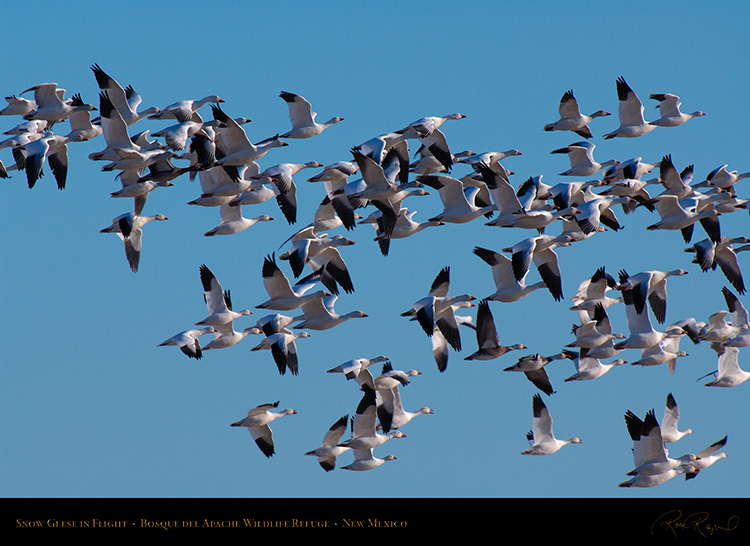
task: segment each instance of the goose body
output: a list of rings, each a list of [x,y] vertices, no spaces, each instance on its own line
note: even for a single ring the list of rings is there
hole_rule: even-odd
[[[634,444],[633,452],[635,464],[635,468],[626,474],[630,476],[655,476],[673,470],[682,465],[696,460],[697,456],[693,454],[686,454],[679,458],[670,458],[665,447],[660,427],[652,409],[646,415],[645,419],[641,420],[630,411],[626,412],[625,418],[628,431]]]
[[[505,302],[511,302],[519,300],[534,291],[541,288],[545,288],[546,284],[542,281],[529,285],[525,284],[524,280],[518,281],[515,277],[513,270],[511,259],[500,253],[487,249],[479,247],[475,247],[473,252],[484,261],[492,267],[492,274],[496,287],[496,291],[483,299]]]
[[[204,236],[208,237],[218,235],[230,235],[238,233],[262,221],[272,221],[274,218],[266,214],[251,218],[245,218],[242,214],[242,207],[232,206],[226,203],[220,206],[220,212],[221,220],[220,224],[205,232]]]
[[[554,453],[566,445],[573,444],[582,443],[581,439],[577,437],[573,437],[567,440],[561,440],[554,437],[551,414],[539,395],[535,394],[533,398],[533,418],[532,431],[526,435],[531,447],[520,454],[529,455],[546,455]]]
[[[238,318],[252,314],[249,309],[244,309],[236,311],[232,310],[231,300],[229,292],[224,290],[216,277],[206,265],[202,264],[199,269],[200,277],[204,292],[204,297],[208,310],[208,315],[202,320],[197,322],[196,325],[217,326],[223,325],[229,323]]]
[[[150,115],[159,113],[160,109],[156,107],[150,107],[139,112],[138,108],[142,102],[141,96],[130,86],[124,88],[113,78],[99,67],[97,63],[91,66],[100,90],[105,92],[123,119],[125,123],[129,126]]]
[[[679,96],[668,93],[662,94],[651,94],[650,98],[659,102],[660,118],[649,123],[652,125],[663,127],[675,127],[680,125],[695,117],[705,116],[705,113],[701,111],[695,111],[691,113],[684,113],[680,111],[681,102]]]
[[[466,357],[465,360],[491,360],[499,357],[510,351],[526,349],[525,345],[519,343],[508,346],[503,346],[500,342],[493,317],[487,300],[482,300],[478,305],[476,327],[476,332],[478,348],[477,351]]]
[[[334,306],[337,296],[333,295],[323,298],[314,298],[301,305],[303,315],[293,319],[298,322],[293,328],[298,329],[327,330],[339,325],[348,320],[354,318],[363,318],[369,316],[364,312],[357,310],[341,315],[335,312]]]
[[[680,415],[679,408],[672,393],[668,393],[665,409],[661,427],[662,440],[666,443],[673,443],[684,437],[685,435],[694,433],[692,429],[679,430],[678,426]],[[702,456],[698,454],[699,459]]]
[[[348,425],[349,418],[347,414],[334,423],[325,434],[321,446],[313,450],[306,452],[305,455],[317,457],[319,464],[327,473],[335,468],[337,457],[342,454],[350,450],[351,448],[338,445]]]
[[[564,93],[560,101],[558,110],[560,118],[555,122],[549,124],[545,124],[544,131],[572,131],[584,138],[591,138],[592,134],[588,125],[594,118],[612,115],[604,110],[599,110],[589,115],[584,115],[580,113],[578,102],[574,96],[573,91],[569,90]]]
[[[171,337],[167,340],[159,344],[159,346],[178,346],[182,352],[190,358],[202,359],[202,350],[198,338],[203,335],[210,333],[215,333],[216,329],[211,326],[197,329],[189,329],[181,332]]]
[[[280,136],[283,138],[309,138],[317,135],[330,126],[345,120],[341,117],[334,117],[323,123],[315,122],[316,113],[312,111],[311,105],[306,99],[299,95],[282,91],[279,96],[286,102],[289,110],[289,117],[292,124],[292,129]]]
[[[298,364],[298,355],[296,343],[297,339],[310,337],[310,333],[302,332],[292,334],[283,332],[278,332],[270,335],[264,339],[256,346],[251,349],[251,351],[266,350],[271,350],[272,356],[276,365],[280,375],[284,375],[287,369],[294,375],[298,375],[299,371]]]
[[[269,424],[278,418],[289,415],[297,414],[297,411],[293,409],[286,409],[280,412],[272,411],[278,407],[279,401],[271,404],[263,404],[250,410],[245,418],[231,424],[231,426],[243,427],[247,428],[256,444],[264,455],[269,458],[274,455],[275,451],[273,436]]]
[[[147,223],[153,220],[166,220],[169,218],[162,214],[148,216],[132,213],[123,214],[115,218],[110,226],[99,231],[102,233],[116,233],[124,243],[127,261],[131,269],[134,273],[138,271],[142,246],[142,227]]]
[[[263,285],[269,296],[268,300],[256,306],[258,308],[281,310],[291,310],[299,308],[302,304],[311,299],[319,297],[332,295],[328,292],[320,290],[311,293],[307,293],[314,283],[305,283],[297,285],[293,288],[284,274],[279,268],[273,255],[264,258],[262,270]]]
[[[656,128],[656,126],[646,122],[644,118],[644,109],[643,105],[638,97],[622,77],[619,77],[616,82],[617,93],[619,102],[618,111],[620,126],[614,131],[604,135],[604,139],[609,139],[617,137],[632,138],[638,137],[646,134]]]
[[[593,151],[595,145],[587,141],[581,141],[559,149],[554,150],[550,153],[562,153],[567,154],[571,164],[571,168],[559,174],[562,176],[570,176],[583,177],[590,176],[609,166],[615,165],[620,162],[616,160],[609,160],[603,163],[596,162],[593,157]]]

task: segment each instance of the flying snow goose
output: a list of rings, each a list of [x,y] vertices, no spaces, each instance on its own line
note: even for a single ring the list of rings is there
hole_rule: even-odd
[[[360,388],[364,393],[357,407],[356,411],[352,424],[352,437],[348,440],[337,444],[341,447],[348,447],[354,450],[369,450],[383,444],[387,441],[393,438],[402,438],[407,436],[398,430],[388,431],[384,434],[378,433],[376,428],[377,416],[377,400],[376,391],[366,383]]]
[[[217,105],[212,105],[213,118],[223,124],[216,129],[217,135],[220,139],[222,145],[225,149],[221,158],[216,160],[216,165],[235,166],[247,165],[261,158],[272,149],[278,147],[283,147],[289,144],[279,139],[278,135],[263,140],[255,144],[251,143],[241,125],[235,120],[229,116]]]
[[[67,119],[73,112],[77,108],[72,105],[70,100],[65,100],[56,83],[43,83],[27,89],[20,94],[22,95],[29,91],[34,91],[34,100],[36,104],[36,108],[25,115],[23,119],[30,120],[46,120],[50,129],[53,123]],[[97,110],[94,106],[89,104],[85,106],[90,110]]]
[[[735,289],[741,295],[745,293],[745,287],[742,272],[738,262],[737,253],[744,246],[736,249],[732,246],[737,243],[749,243],[750,239],[746,237],[738,237],[730,238],[721,236],[718,243],[706,238],[685,249],[685,252],[695,252],[693,262],[699,264],[702,271],[714,270],[718,266]]]
[[[100,230],[101,233],[116,233],[124,243],[127,261],[131,269],[134,273],[138,271],[139,264],[142,247],[142,227],[148,222],[155,220],[166,220],[169,218],[162,214],[147,216],[131,213],[126,213],[114,218],[111,225]]]
[[[649,366],[654,366],[666,363],[670,374],[674,374],[676,369],[676,358],[690,356],[686,351],[679,350],[680,337],[667,337],[658,344],[642,349],[640,359],[632,362],[632,365]]]
[[[23,146],[26,155],[24,165],[29,189],[33,188],[37,181],[42,175],[42,169],[45,162],[49,164],[55,178],[58,189],[63,190],[66,185],[68,166],[68,158],[66,138],[47,131],[41,138],[29,142]]]
[[[657,125],[652,125],[646,122],[643,115],[644,109],[643,105],[638,97],[626,82],[623,77],[619,77],[616,82],[617,92],[619,102],[618,111],[620,126],[614,131],[604,135],[604,139],[609,139],[617,137],[633,138],[641,136],[655,129]]]
[[[71,105],[75,108],[69,117],[70,130],[65,136],[66,142],[81,142],[90,140],[102,134],[103,130],[100,124],[92,124],[90,110],[83,102],[79,94],[72,96]]]
[[[574,362],[576,366],[576,373],[564,380],[565,382],[591,380],[598,378],[610,371],[613,367],[629,363],[622,359],[616,359],[606,363],[597,358],[586,356],[577,355],[571,358]]]
[[[492,313],[487,300],[483,300],[478,304],[476,326],[476,332],[478,348],[477,351],[466,357],[465,360],[490,360],[501,356],[510,351],[526,349],[525,345],[518,343],[508,346],[501,345]]]
[[[207,306],[208,314],[205,318],[197,322],[196,325],[217,326],[226,324],[238,318],[252,314],[252,310],[246,309],[235,311],[232,308],[230,292],[228,290],[224,290],[216,277],[206,265],[202,264],[199,269],[201,282],[204,292],[204,300]]]
[[[697,459],[697,455],[688,453],[678,458],[670,458],[665,447],[659,424],[652,409],[646,415],[644,421],[628,410],[625,415],[626,425],[634,445],[633,450],[635,468],[626,474],[630,476],[653,476],[667,472]]]
[[[599,303],[605,309],[617,303],[622,302],[622,297],[612,297],[607,295],[607,291],[616,288],[617,282],[611,274],[607,273],[604,266],[597,269],[595,273],[589,278],[585,280],[579,285],[577,293],[571,299],[575,304],[569,308],[578,312],[581,321],[586,322],[592,318],[592,313]]]
[[[306,264],[312,259],[325,252],[329,248],[354,245],[355,241],[340,235],[328,236],[325,234],[318,235],[314,233],[314,228],[310,227],[297,233],[293,238],[293,244],[290,249],[280,255],[279,259],[284,260],[288,260],[294,274],[295,278],[299,277],[302,273]]]
[[[160,112],[160,109],[156,107],[150,107],[139,112],[138,108],[142,102],[142,97],[136,92],[132,86],[124,88],[113,78],[101,69],[97,64],[90,66],[96,78],[100,90],[107,93],[109,98],[128,126],[132,125],[147,116]]]
[[[387,361],[389,358],[383,355],[369,359],[365,358],[356,358],[343,363],[333,368],[329,369],[326,373],[343,373],[346,379],[348,380],[356,378],[362,371],[377,363]]]
[[[671,479],[680,475],[685,474],[688,476],[695,473],[694,462],[679,465],[677,467],[655,475],[637,475],[627,481],[619,483],[618,487],[624,488],[635,487],[652,487],[662,484]]]
[[[379,211],[374,212],[371,220],[363,219],[358,223],[372,223],[376,231],[376,235],[373,240],[378,243],[382,255],[387,256],[390,249],[390,240],[409,237],[427,228],[445,225],[445,222],[437,221],[431,221],[417,222],[414,218],[417,211],[411,211],[405,208],[401,208],[395,222],[391,234],[388,236],[385,231],[385,226],[382,213]]]
[[[293,288],[286,276],[279,268],[275,260],[275,256],[273,254],[264,258],[262,270],[263,285],[269,296],[268,300],[256,306],[256,308],[283,310],[291,310],[299,308],[304,302],[317,297],[332,295],[322,289],[311,293],[306,293],[314,286],[314,282],[299,282]]]
[[[750,379],[750,373],[741,369],[739,365],[739,347],[726,346],[728,347],[721,347],[721,352],[718,359],[718,370],[706,375],[713,375],[715,379],[704,385],[715,387],[734,387]]]
[[[635,306],[633,292],[630,288],[622,287],[621,291],[626,308],[626,315],[628,327],[630,335],[625,340],[615,344],[614,347],[618,349],[631,348],[638,348],[643,349],[657,345],[667,338],[685,335],[685,330],[678,326],[671,326],[664,331],[656,331],[652,326],[649,316],[647,312],[638,313]],[[627,273],[621,272],[620,277],[621,285],[627,278]]]
[[[245,418],[230,425],[246,427],[263,454],[267,457],[271,457],[275,453],[273,435],[269,425],[274,420],[287,415],[297,414],[297,411],[293,409],[286,409],[280,412],[272,411],[280,405],[278,401],[271,404],[262,404],[250,410]]]
[[[529,455],[545,455],[554,453],[565,445],[582,443],[581,439],[577,437],[573,437],[567,440],[560,440],[554,437],[553,428],[553,421],[550,412],[542,400],[539,394],[535,394],[533,398],[533,416],[532,429],[527,435],[527,439],[531,447],[520,454]]]
[[[298,364],[298,355],[296,343],[296,339],[311,337],[309,333],[305,332],[290,334],[282,332],[278,332],[270,335],[265,338],[256,346],[249,350],[254,351],[269,349],[271,353],[280,375],[284,375],[287,369],[294,375],[298,375],[299,371]]]
[[[455,113],[444,116],[429,116],[418,119],[412,122],[404,128],[395,132],[410,138],[415,138],[424,137],[429,135],[446,121],[451,120],[456,120],[466,118],[466,115],[458,113]]]
[[[337,457],[351,448],[338,445],[348,425],[349,419],[349,415],[344,415],[331,426],[326,432],[320,446],[313,450],[306,452],[305,455],[316,456],[321,467],[327,472],[332,471],[335,467]]]
[[[174,335],[167,340],[159,344],[159,346],[178,346],[182,352],[190,358],[202,359],[202,350],[198,338],[203,335],[210,333],[216,333],[216,328],[209,326],[203,328],[186,330]]]
[[[404,183],[408,181],[409,165],[409,146],[405,135],[398,134],[394,132],[382,134],[372,138],[365,142],[354,148],[371,158],[377,163],[382,165],[384,160],[392,149],[399,163],[398,176],[400,182]]]
[[[267,337],[275,333],[283,332],[284,333],[293,333],[287,327],[292,324],[294,318],[277,313],[267,315],[258,319],[255,326]]]
[[[627,289],[631,291],[634,306],[637,313],[642,313],[648,302],[658,322],[663,324],[666,316],[667,294],[667,279],[671,277],[687,275],[688,271],[681,269],[666,271],[651,270],[640,272],[632,276],[623,271],[621,277],[627,279],[618,285],[619,289]]]
[[[5,99],[8,105],[0,111],[0,115],[19,115],[23,117],[36,109],[36,102],[33,100],[15,96],[15,95],[5,96]]]
[[[473,253],[491,266],[493,279],[496,286],[496,291],[484,299],[495,301],[508,302],[517,301],[538,289],[547,287],[544,281],[528,285],[521,281],[516,280],[513,270],[512,260],[506,256],[504,254],[480,247],[475,247]]]
[[[303,315],[293,318],[297,324],[292,328],[299,329],[327,330],[339,325],[348,320],[354,318],[362,318],[370,316],[360,310],[356,310],[340,315],[334,309],[334,304],[337,298],[336,294],[330,296],[311,299],[301,305]]]
[[[479,190],[475,188],[465,188],[461,181],[450,176],[437,174],[417,177],[416,181],[438,190],[444,211],[428,219],[432,221],[440,221],[448,223],[468,223],[496,209],[496,205],[479,206],[474,202],[474,197]]]
[[[667,93],[662,94],[650,94],[650,98],[659,102],[658,107],[660,111],[660,118],[649,123],[652,125],[662,127],[673,127],[681,125],[692,118],[707,115],[701,111],[695,111],[691,113],[684,113],[680,111],[681,102],[679,96]]]
[[[534,263],[543,281],[555,300],[559,301],[563,297],[560,267],[558,257],[553,249],[564,246],[569,246],[571,243],[567,235],[554,236],[548,235],[538,235],[538,236],[525,239],[502,251],[510,253],[514,274],[517,281],[523,280],[528,273],[530,264]]]
[[[544,131],[572,131],[584,138],[591,138],[592,134],[588,125],[594,118],[612,115],[604,110],[599,110],[589,115],[581,115],[578,103],[572,89],[565,92],[562,97],[559,104],[559,113],[560,119],[553,123],[545,124]]]
[[[376,389],[382,389],[387,390],[395,388],[402,385],[405,386],[410,383],[410,377],[420,376],[422,372],[415,370],[404,371],[402,370],[394,370],[392,364],[388,361],[383,364],[382,370],[380,375],[374,378],[374,384]]]
[[[750,178],[750,172],[739,173],[735,170],[731,171],[727,170],[728,165],[725,164],[715,169],[708,174],[704,183],[706,185],[727,190],[733,189],[734,184],[740,180],[747,178]]]
[[[560,360],[572,357],[569,352],[566,351],[547,357],[537,353],[525,356],[519,359],[516,364],[506,368],[502,371],[517,372],[523,372],[526,376],[536,387],[549,396],[555,392],[545,369],[546,365],[555,360]]]
[[[221,222],[216,226],[205,232],[204,236],[208,237],[218,235],[229,235],[238,233],[262,221],[272,221],[274,218],[266,214],[251,218],[245,218],[242,214],[242,207],[232,206],[226,203],[219,206],[220,210]]]
[[[299,95],[282,91],[279,96],[287,103],[292,129],[280,136],[283,138],[309,138],[317,135],[327,128],[344,120],[342,117],[333,117],[324,123],[315,122],[316,113],[312,111],[311,105],[306,99]]]
[[[693,471],[686,473],[686,480],[689,479],[695,478],[701,470],[710,466],[720,459],[728,457],[728,455],[724,452],[717,453],[717,451],[724,447],[727,441],[727,435],[725,437],[711,445],[697,454],[698,459],[690,463],[693,468]]]
[[[719,222],[719,213],[715,209],[709,208],[698,212],[694,207],[685,208],[676,195],[659,195],[652,198],[651,202],[655,207],[661,218],[657,223],[647,226],[646,230],[681,230],[685,243],[690,242],[695,222],[700,222],[711,240],[718,241],[721,236]]]
[[[581,141],[569,145],[565,147],[553,150],[551,154],[567,154],[570,161],[570,169],[558,174],[561,176],[568,176],[585,177],[593,175],[603,169],[617,164],[619,161],[613,159],[602,163],[596,162],[593,157],[593,152],[595,145],[587,141]]]
[[[434,414],[434,409],[427,407],[423,407],[416,411],[412,412],[404,410],[401,399],[399,387],[397,386],[389,389],[377,388],[377,415],[383,432],[387,434],[393,434],[393,432],[402,427],[419,415]]]
[[[216,104],[225,102],[222,98],[217,95],[209,95],[197,100],[184,100],[173,103],[154,113],[149,115],[148,119],[152,120],[175,119],[179,122],[183,122],[191,120],[198,109],[208,103],[214,103]]]
[[[533,197],[528,202],[522,203],[518,195],[523,190],[519,188],[518,193],[508,181],[507,171],[499,165],[495,168],[484,162],[478,162],[472,166],[480,175],[496,208],[487,212],[497,212],[498,216],[487,225],[500,226],[517,218],[513,215],[519,211],[537,209],[532,205]],[[522,188],[529,188],[538,189],[538,185],[534,184],[531,177]]]
[[[666,443],[672,443],[677,441],[686,435],[694,433],[692,429],[686,429],[682,431],[678,429],[678,424],[680,416],[679,408],[672,393],[669,393],[667,396],[665,409],[661,427],[662,440]],[[702,456],[698,454],[699,459]]]
[[[354,462],[340,468],[355,471],[365,471],[374,469],[386,462],[398,459],[393,455],[387,455],[383,458],[379,458],[375,456],[372,449],[365,449],[361,450],[354,450]]]
[[[444,372],[447,368],[448,361],[451,347],[454,350],[461,345],[457,343],[451,344],[443,333],[438,325],[434,325],[433,332],[431,337],[432,353],[434,359],[440,372]],[[463,301],[451,305],[453,316],[456,326],[463,325],[476,330],[476,326],[471,317],[456,314],[457,309],[472,307],[475,305],[470,301]],[[416,320],[415,316],[410,320]]]

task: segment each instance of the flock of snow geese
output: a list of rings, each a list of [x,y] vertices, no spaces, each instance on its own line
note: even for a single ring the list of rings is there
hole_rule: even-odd
[[[547,186],[538,175],[514,188],[502,161],[521,151],[451,153],[442,124],[467,117],[462,114],[423,117],[399,129],[366,140],[347,151],[352,157],[326,166],[317,162],[276,164],[262,170],[258,162],[273,149],[290,145],[284,139],[314,138],[344,118],[318,122],[309,102],[300,95],[282,91],[279,96],[287,105],[292,129],[252,144],[243,127],[250,119],[230,116],[217,95],[141,110],[142,99],[131,86],[123,87],[96,64],[91,67],[99,89],[98,106],[85,103],[79,94],[67,99],[56,83],[43,83],[10,97],[0,115],[21,117],[24,121],[8,131],[0,148],[11,148],[13,164],[0,165],[0,177],[16,170],[23,173],[31,189],[49,167],[60,190],[65,188],[68,168],[67,146],[94,139],[105,141],[103,150],[89,154],[89,160],[105,162],[101,171],[114,172],[121,186],[111,197],[134,199],[134,207],[100,231],[117,234],[124,243],[127,262],[133,272],[138,272],[144,226],[152,220],[167,220],[163,214],[142,215],[148,194],[184,176],[200,180],[201,194],[188,205],[219,208],[220,222],[204,236],[234,235],[259,222],[274,220],[268,215],[245,217],[242,209],[274,198],[288,225],[297,223],[297,190],[293,177],[304,169],[321,169],[308,181],[323,183],[322,199],[310,222],[284,242],[291,246],[277,258],[289,264],[294,281],[283,272],[273,252],[264,257],[260,273],[268,298],[255,309],[274,311],[247,328],[235,330],[234,321],[252,313],[249,309],[233,310],[230,293],[204,263],[199,270],[207,311],[206,317],[160,344],[179,347],[186,356],[200,360],[205,351],[235,346],[250,334],[264,337],[251,351],[269,350],[280,374],[299,374],[297,342],[311,335],[305,330],[326,330],[367,314],[359,310],[339,315],[333,307],[341,290],[351,294],[355,287],[341,252],[354,240],[327,232],[341,227],[352,232],[358,225],[372,224],[381,253],[387,257],[392,240],[414,236],[429,227],[485,220],[487,226],[528,230],[532,235],[500,251],[475,246],[473,254],[489,266],[496,290],[476,303],[472,294],[450,295],[450,267],[440,269],[426,295],[401,314],[428,335],[439,372],[446,371],[450,351],[461,351],[461,326],[475,331],[478,349],[464,360],[490,360],[528,348],[524,344],[501,345],[489,303],[512,303],[539,289],[548,290],[555,301],[564,299],[557,250],[621,226],[613,210],[618,204],[626,215],[644,209],[660,217],[648,230],[679,230],[686,244],[691,243],[696,223],[707,236],[686,249],[705,273],[718,267],[734,290],[724,289],[727,308],[703,320],[687,318],[662,329],[654,328],[650,315],[661,325],[666,321],[667,279],[688,273],[684,270],[610,273],[600,266],[571,299],[580,322],[572,329],[574,339],[553,356],[525,355],[504,371],[521,372],[546,396],[555,392],[544,367],[554,360],[569,359],[578,371],[564,381],[594,380],[625,361],[624,350],[640,350],[640,358],[629,363],[644,366],[665,365],[673,375],[678,359],[687,355],[678,345],[686,335],[695,343],[709,342],[718,355],[718,366],[707,386],[734,387],[750,377],[738,364],[739,348],[750,345],[749,315],[735,294],[746,292],[736,254],[749,248],[750,238],[722,236],[719,216],[746,209],[747,200],[738,198],[734,184],[750,175],[718,167],[701,182],[692,183],[693,167],[677,169],[668,155],[656,164],[640,159],[594,161],[591,122],[611,114],[603,109],[583,116],[572,90],[564,93],[559,104],[560,119],[543,127],[544,131],[570,131],[584,139],[551,152],[568,156],[571,168],[559,174],[577,180]],[[335,469],[337,457],[351,450],[354,459],[342,469],[371,470],[396,457],[377,457],[374,451],[390,439],[407,437],[400,429],[418,415],[433,413],[428,407],[410,413],[402,406],[400,389],[421,372],[395,370],[386,356],[353,359],[327,371],[355,380],[363,395],[351,419],[345,414],[325,433],[320,447],[304,454],[316,457],[326,472]],[[690,479],[722,457],[726,436],[699,453],[671,459],[665,446],[693,431],[678,431],[679,410],[670,392],[660,426],[652,409],[641,419],[628,410],[624,420],[633,444],[634,467],[620,487],[651,487],[683,473]],[[669,94],[650,94],[659,105],[660,119],[646,122],[642,103],[622,77],[616,81],[620,126],[602,138],[636,138],[654,130],[679,126],[704,112],[682,113],[679,96]],[[582,439],[555,439],[550,412],[538,393],[532,399],[533,421],[525,454],[547,455]],[[246,427],[266,458],[276,451],[269,423],[296,410],[278,411],[279,402],[256,406],[231,426]],[[403,203],[408,197],[429,194],[425,187],[438,191],[443,211],[420,223]],[[624,307],[629,334],[613,332],[608,315],[612,306]],[[163,120],[168,126],[150,135],[147,130],[132,135],[130,128],[143,119]],[[542,280],[526,284],[533,263]],[[458,179],[451,171],[462,164],[471,172]],[[459,312],[476,306],[476,320]],[[199,342],[206,333],[215,336],[208,344]],[[210,111],[211,119],[205,122],[199,111]],[[558,235],[548,234],[556,225],[562,228]],[[370,370],[382,366],[379,376]],[[348,429],[352,438],[341,440]]]

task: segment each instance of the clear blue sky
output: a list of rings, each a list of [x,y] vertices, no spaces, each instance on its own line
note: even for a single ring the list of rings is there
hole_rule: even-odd
[[[463,351],[451,353],[447,371],[439,374],[425,333],[399,314],[423,296],[440,268],[451,266],[451,294],[469,293],[480,298],[494,291],[489,267],[471,253],[475,245],[500,250],[534,233],[485,226],[483,221],[431,228],[410,239],[392,241],[390,256],[381,256],[370,225],[339,231],[358,243],[342,250],[357,291],[338,297],[337,312],[361,309],[370,315],[299,341],[300,375],[278,375],[269,351],[249,352],[261,339],[256,335],[229,349],[210,351],[199,362],[158,343],[206,316],[198,267],[205,262],[230,292],[236,308],[252,308],[266,299],[261,280],[262,259],[309,219],[323,196],[322,186],[305,182],[313,170],[295,176],[300,201],[297,226],[287,225],[273,200],[245,211],[245,216],[267,213],[277,218],[235,235],[209,238],[202,234],[218,223],[218,209],[186,206],[201,190],[185,176],[151,194],[143,214],[166,213],[170,221],[147,224],[139,273],[129,271],[119,238],[98,232],[132,204],[109,196],[120,184],[87,155],[104,147],[101,139],[71,145],[67,189],[59,192],[49,171],[31,190],[18,172],[2,182],[3,330],[0,493],[15,497],[746,497],[750,446],[746,422],[748,384],[729,389],[709,389],[695,379],[716,368],[716,355],[707,344],[682,343],[691,356],[680,360],[675,376],[663,368],[619,367],[594,382],[562,383],[575,370],[568,360],[550,364],[548,371],[557,393],[545,398],[558,437],[580,436],[585,441],[547,457],[524,457],[535,387],[522,376],[501,371],[526,353],[554,354],[571,341],[576,314],[567,308],[578,284],[603,265],[611,272],[685,268],[690,275],[669,280],[668,323],[692,316],[702,320],[724,307],[721,272],[702,273],[690,260],[679,232],[646,232],[657,216],[641,209],[627,216],[616,210],[624,227],[559,250],[565,300],[556,302],[543,290],[515,303],[491,303],[502,342],[527,344],[529,350],[488,362],[463,361],[477,347],[472,331],[462,331]],[[744,6],[640,2],[604,6],[594,2],[504,4],[300,2],[144,3],[79,2],[73,10],[49,6],[32,14],[12,4],[4,7],[3,94],[16,94],[40,82],[54,82],[98,106],[98,89],[89,65],[96,63],[123,84],[132,84],[149,107],[218,93],[228,114],[252,118],[246,130],[254,142],[288,129],[287,107],[278,95],[283,89],[309,98],[321,122],[335,115],[346,119],[318,136],[271,152],[260,161],[262,168],[283,162],[350,160],[350,147],[424,116],[461,112],[468,117],[443,126],[453,152],[519,149],[524,155],[504,160],[514,186],[537,174],[552,185],[569,166],[566,157],[548,152],[581,139],[572,133],[545,133],[542,126],[556,119],[560,95],[572,88],[584,111],[617,110],[616,79],[622,75],[646,104],[648,119],[659,117],[650,93],[680,94],[684,111],[704,110],[707,116],[635,139],[601,139],[618,125],[616,115],[591,123],[597,160],[640,158],[653,163],[670,153],[679,170],[693,163],[696,182],[722,163],[741,172],[749,170],[745,112],[748,83]],[[395,368],[423,371],[401,394],[407,409],[435,408],[404,427],[407,438],[392,440],[375,453],[399,458],[372,472],[324,471],[305,452],[318,446],[328,426],[345,414],[353,415],[361,395],[354,384],[325,371],[351,358],[388,355]],[[641,416],[653,407],[660,420],[668,392],[674,393],[682,412],[681,424],[696,432],[673,446],[671,455],[699,451],[728,434],[727,457],[692,481],[676,479],[651,490],[617,489],[634,463],[623,416],[628,409]],[[273,423],[277,454],[264,458],[244,430],[228,426],[258,404],[277,401],[299,413]],[[442,210],[436,191],[407,204],[422,221]],[[721,217],[725,236],[750,235],[746,211]],[[609,312],[616,331],[627,332],[623,307],[612,307]],[[131,129],[158,131],[166,122],[145,120]],[[238,328],[252,325],[262,310],[236,321]],[[3,131],[21,120],[2,117]],[[460,164],[453,175],[471,172]],[[9,149],[0,158],[12,165]]]

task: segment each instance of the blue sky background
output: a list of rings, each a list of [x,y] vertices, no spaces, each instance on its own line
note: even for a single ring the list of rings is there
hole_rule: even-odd
[[[120,184],[87,155],[103,148],[103,138],[69,145],[68,188],[59,192],[50,173],[29,190],[21,173],[2,181],[3,358],[0,490],[5,497],[734,497],[748,495],[747,386],[711,390],[695,380],[716,368],[716,355],[707,344],[681,346],[690,353],[671,376],[665,368],[618,367],[594,382],[562,383],[575,369],[570,361],[552,362],[547,369],[557,393],[543,399],[552,413],[557,437],[579,436],[585,441],[547,457],[524,457],[535,387],[521,375],[501,372],[525,353],[554,354],[573,339],[570,326],[578,320],[567,299],[601,265],[610,272],[685,268],[691,274],[669,280],[668,324],[690,316],[703,320],[725,306],[720,287],[728,284],[720,272],[701,273],[677,232],[645,231],[658,218],[642,208],[627,216],[616,210],[623,227],[559,250],[565,301],[557,302],[543,289],[514,304],[490,303],[502,342],[527,344],[528,350],[488,362],[464,361],[477,347],[473,332],[462,331],[463,351],[451,354],[447,371],[438,373],[427,336],[399,314],[424,295],[441,267],[451,266],[451,294],[469,293],[480,298],[495,292],[489,267],[472,253],[474,245],[499,250],[534,234],[527,230],[486,227],[483,221],[428,229],[409,239],[392,241],[389,257],[381,256],[370,225],[339,231],[358,243],[342,249],[357,291],[338,297],[337,312],[361,309],[370,315],[299,341],[300,375],[279,375],[268,351],[249,352],[261,339],[256,335],[231,348],[207,352],[201,361],[186,358],[177,348],[156,346],[206,315],[198,269],[205,262],[231,294],[236,308],[252,308],[266,299],[260,276],[263,258],[309,220],[323,196],[323,186],[305,182],[317,169],[297,174],[299,205],[297,226],[287,225],[273,200],[244,210],[245,216],[267,213],[277,218],[235,235],[209,238],[202,234],[218,223],[218,209],[186,206],[200,194],[199,184],[183,177],[151,194],[143,214],[165,213],[171,220],[147,224],[139,273],[129,271],[120,239],[98,231],[131,207],[131,200],[109,198]],[[504,160],[514,186],[537,174],[549,185],[566,180],[567,157],[548,152],[581,139],[573,133],[544,133],[542,126],[555,120],[561,94],[572,87],[583,111],[617,110],[616,79],[622,75],[645,103],[647,119],[659,117],[649,93],[678,93],[685,111],[704,110],[708,115],[676,128],[660,128],[640,138],[603,140],[601,135],[618,127],[617,115],[592,121],[597,160],[637,158],[656,163],[669,153],[678,169],[694,164],[696,182],[722,163],[741,172],[749,171],[746,127],[748,45],[741,22],[749,16],[745,5],[684,2],[614,4],[541,2],[530,4],[419,2],[397,3],[145,2],[77,2],[71,10],[48,6],[30,18],[24,7],[9,5],[4,8],[3,94],[16,94],[41,82],[54,82],[98,106],[98,87],[89,66],[96,63],[124,85],[133,84],[147,108],[218,93],[226,113],[254,120],[244,128],[254,142],[289,129],[282,89],[306,96],[322,122],[335,115],[346,119],[318,136],[268,153],[260,168],[284,162],[351,160],[350,147],[424,116],[461,112],[468,117],[442,127],[453,152],[519,149],[524,155]],[[373,472],[323,471],[305,452],[318,446],[329,426],[344,414],[353,415],[361,395],[354,383],[324,371],[354,357],[389,356],[395,368],[423,371],[401,394],[408,410],[428,406],[436,411],[404,426],[408,438],[392,440],[375,451],[399,457]],[[628,409],[642,416],[653,407],[660,421],[667,393],[673,392],[682,411],[681,425],[696,431],[672,447],[671,455],[696,452],[727,435],[729,457],[688,482],[680,478],[648,490],[617,489],[634,463],[623,416]],[[277,454],[264,458],[246,431],[228,426],[258,404],[276,401],[299,412],[273,424]],[[442,210],[437,191],[406,203],[423,221]],[[748,235],[748,213],[738,212],[720,219],[725,236]],[[623,306],[609,308],[615,331],[627,333]],[[156,132],[168,123],[145,120],[130,129]],[[266,313],[257,311],[235,323],[239,330]],[[30,39],[29,25],[44,30],[42,38]],[[21,119],[2,117],[3,131]],[[468,166],[456,165],[454,176],[470,173]],[[633,362],[640,353],[627,351],[623,357]],[[0,158],[11,165],[9,149]]]

